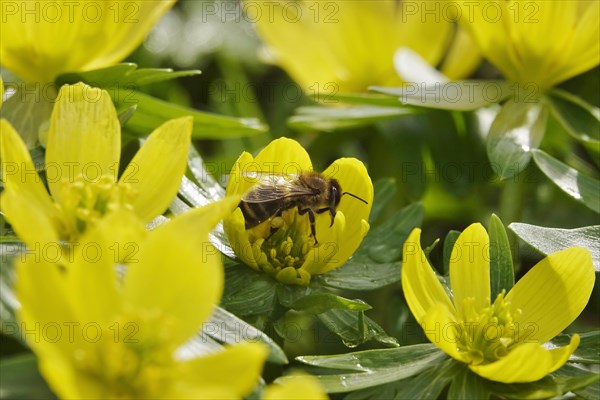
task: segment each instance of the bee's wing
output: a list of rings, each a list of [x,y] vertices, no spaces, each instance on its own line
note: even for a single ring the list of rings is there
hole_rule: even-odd
[[[285,198],[306,195],[312,195],[315,193],[309,188],[298,185],[297,180],[275,175],[269,175],[260,179],[260,183],[248,190],[242,197],[242,201],[249,203],[259,203],[279,200]]]

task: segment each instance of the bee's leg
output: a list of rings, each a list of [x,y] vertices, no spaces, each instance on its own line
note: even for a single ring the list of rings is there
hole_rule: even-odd
[[[320,214],[329,211],[331,216],[331,220],[330,227],[333,226],[336,213],[335,209],[333,208],[327,207],[325,208],[324,208],[317,210],[317,214]]]
[[[311,233],[315,241],[315,247],[318,243],[317,238],[316,238],[315,217],[313,210],[311,208],[308,208],[304,209],[299,209],[298,212],[299,215],[303,215],[307,213],[308,213],[309,219],[311,226]]]

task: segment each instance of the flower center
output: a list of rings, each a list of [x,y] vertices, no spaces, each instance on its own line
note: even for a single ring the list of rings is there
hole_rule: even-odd
[[[110,211],[121,208],[132,209],[132,201],[136,194],[134,189],[125,183],[116,183],[111,175],[105,175],[95,182],[86,181],[81,177],[77,177],[74,182],[62,181],[59,188],[60,196],[60,202],[54,202],[61,216],[61,238],[67,241],[72,241],[79,237],[88,227]]]
[[[116,322],[102,328],[100,341],[94,342],[90,340],[74,352],[74,366],[87,381],[103,392],[102,395],[106,398],[122,399],[129,398],[158,398],[167,388],[170,383],[177,379],[178,369],[177,363],[173,356],[175,348],[164,336],[160,335],[151,341],[141,339],[142,333],[138,331],[140,325],[126,318],[119,318]],[[161,323],[172,327],[171,323],[164,324],[165,317]],[[140,326],[149,326],[144,323]]]
[[[248,230],[250,243],[259,267],[266,273],[285,283],[293,283],[308,284],[310,277],[309,273],[299,268],[304,264],[306,256],[315,245],[315,240],[311,234],[310,223],[307,215],[298,215],[298,210],[294,208],[283,212],[281,216],[274,217],[252,229]]]
[[[476,365],[495,361],[505,356],[513,345],[519,342],[521,334],[518,323],[521,313],[520,309],[513,309],[504,298],[506,292],[503,290],[497,297],[492,305],[482,310],[476,310],[473,297],[465,299],[463,305],[463,319],[460,323],[460,330],[457,342],[458,349],[466,358],[468,363]]]

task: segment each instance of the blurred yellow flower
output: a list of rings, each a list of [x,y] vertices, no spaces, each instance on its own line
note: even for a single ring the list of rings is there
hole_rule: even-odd
[[[126,210],[118,210],[109,214],[81,237],[80,245],[74,253],[71,268],[65,270],[42,259],[27,257],[16,264],[16,295],[21,304],[18,316],[25,338],[37,357],[41,373],[59,398],[169,398],[236,399],[249,394],[258,382],[267,353],[267,349],[257,343],[240,344],[200,358],[183,358],[176,351],[198,332],[220,298],[223,287],[223,268],[220,254],[211,247],[207,235],[220,219],[229,214],[238,202],[239,198],[227,198],[222,201],[189,212],[149,232],[135,214]],[[126,260],[119,263],[115,254],[119,250],[129,252]]]
[[[83,0],[75,2],[71,1],[38,0],[20,1],[0,0],[0,17],[2,21],[0,28],[0,64],[26,81],[37,82],[50,82],[61,73],[90,70],[109,66],[122,60],[138,46],[155,23],[174,4],[176,0],[119,0],[105,1]]]
[[[328,396],[323,390],[317,379],[309,375],[303,374],[297,374],[293,375],[289,375],[279,379],[273,384],[267,387],[261,396],[261,400],[280,400],[284,399],[291,400],[327,400]]]
[[[62,86],[51,117],[45,161],[45,175],[50,191],[49,195],[37,172],[26,146],[9,122],[0,119],[0,153],[2,161],[1,178],[6,188],[0,199],[3,212],[17,234],[30,248],[48,243],[76,240],[89,226],[94,224],[105,214],[120,208],[133,210],[145,224],[165,211],[176,194],[186,168],[187,154],[191,140],[192,118],[188,117],[168,121],[154,131],[118,179],[121,141],[121,130],[116,111],[107,92],[81,84]]]
[[[466,363],[473,372],[487,379],[506,383],[535,381],[562,367],[580,343],[579,335],[573,335],[569,344],[561,348],[548,348],[543,345],[570,325],[583,310],[587,303],[594,287],[595,275],[591,257],[587,250],[575,247],[551,254],[536,265],[506,294],[503,290],[491,304],[490,273],[490,243],[486,230],[479,224],[472,224],[458,237],[452,252],[450,262],[451,299],[437,278],[420,246],[420,229],[415,229],[404,244],[404,258],[401,281],[407,303],[430,341],[456,360]]]
[[[368,219],[373,199],[373,186],[364,164],[355,158],[341,158],[332,163],[323,173],[325,177],[337,180],[343,192],[349,192],[365,200],[367,204],[349,196],[342,196],[332,225],[329,213],[315,214],[315,231],[319,242],[316,246],[308,214],[300,215],[297,207],[282,211],[281,217],[271,217],[257,226],[246,230],[244,216],[240,207],[223,223],[232,247],[238,258],[257,271],[262,271],[285,283],[291,284],[308,285],[312,275],[325,273],[342,265],[356,250],[369,229]],[[311,160],[305,149],[296,141],[286,138],[281,138],[271,142],[255,158],[245,151],[238,159],[232,169],[227,187],[227,194],[241,196],[260,182],[261,176],[281,176],[293,180],[300,172],[313,170]]]
[[[443,1],[429,0],[418,2],[402,2],[394,0],[282,1],[255,1],[247,0],[245,4],[249,20],[254,21],[259,34],[266,44],[269,55],[297,81],[307,93],[364,92],[370,85],[397,86],[401,83],[393,64],[394,53],[401,47],[408,47],[420,54],[427,62],[435,66],[445,59],[441,69],[444,74],[453,79],[464,77],[478,65],[479,57],[467,38],[455,31],[450,15],[444,16]]]
[[[596,0],[485,0],[478,2],[461,1],[462,7],[461,24],[471,35],[482,54],[504,74],[507,79],[523,85],[534,84],[543,90],[593,68],[600,63],[600,3]]]

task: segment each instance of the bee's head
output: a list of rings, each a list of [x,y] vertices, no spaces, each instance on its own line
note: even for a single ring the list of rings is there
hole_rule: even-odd
[[[329,197],[329,203],[330,209],[336,209],[340,202],[341,201],[342,193],[341,187],[336,179],[331,179],[330,182],[331,183]]]

